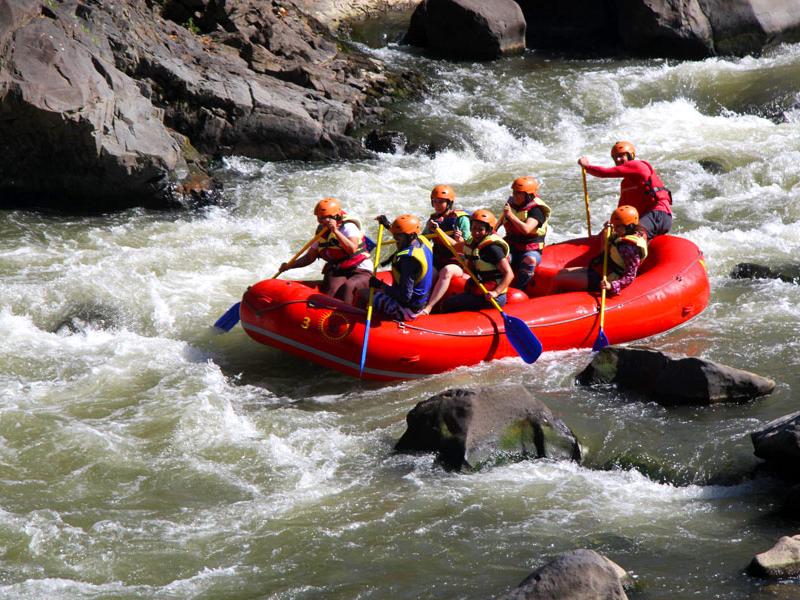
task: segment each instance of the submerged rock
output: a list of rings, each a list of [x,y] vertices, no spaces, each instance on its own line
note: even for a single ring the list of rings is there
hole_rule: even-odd
[[[435,452],[444,465],[451,469],[474,468],[490,462],[530,458],[544,458],[580,460],[580,447],[573,432],[541,402],[536,399],[522,386],[502,386],[475,390],[461,389],[448,390],[419,403],[407,416],[407,429],[394,448],[399,452]]]
[[[525,50],[525,20],[519,5],[513,0],[495,0],[489,3],[478,0],[423,0],[412,15],[408,32],[403,41],[408,44],[425,47],[448,58],[461,59],[488,60],[521,53]]]
[[[769,422],[764,428],[756,432],[751,433],[751,439],[755,449],[754,453],[758,457],[778,466],[787,466],[797,474],[797,466],[800,462],[800,410]]]
[[[755,556],[748,567],[748,572],[753,576],[768,578],[788,578],[800,576],[800,535],[782,537],[771,549]]]
[[[656,350],[641,346],[620,347],[610,346],[600,351],[591,362],[576,378],[580,385],[615,384],[621,389],[634,391],[643,394],[649,399],[664,404],[694,404],[705,405],[728,401],[741,402],[771,393],[775,386],[775,382],[755,374],[698,358],[677,358]]]
[[[800,264],[785,264],[773,267],[762,265],[755,263],[738,263],[730,273],[730,277],[736,279],[742,279],[746,278],[755,279],[779,279],[785,282],[796,284],[800,283]]]
[[[561,554],[529,575],[517,588],[501,596],[496,600],[623,600],[628,599],[623,587],[623,582],[627,576],[626,571],[614,562],[592,550],[586,549],[579,549]]]
[[[408,139],[404,133],[399,131],[380,131],[374,128],[365,138],[364,145],[367,149],[381,153],[402,153],[405,149],[408,143]]]

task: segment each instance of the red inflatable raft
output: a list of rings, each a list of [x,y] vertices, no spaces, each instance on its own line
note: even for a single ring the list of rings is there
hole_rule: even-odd
[[[239,315],[245,330],[254,340],[353,376],[358,376],[366,316],[364,311],[317,293],[316,283],[271,279],[252,285],[243,296]],[[373,313],[364,378],[382,380],[418,378],[466,365],[517,355],[505,336],[502,316],[494,308],[479,311],[429,315],[406,323],[383,319]],[[702,253],[691,241],[673,236],[659,236],[650,243],[648,256],[634,282],[619,295],[607,297],[604,332],[612,344],[640,339],[674,328],[700,313],[708,305],[709,285]],[[591,347],[598,335],[600,297],[598,293],[580,292],[552,293],[553,275],[564,266],[583,266],[600,251],[600,236],[590,239],[580,239],[547,246],[528,297],[509,301],[505,311],[529,324],[546,351]]]

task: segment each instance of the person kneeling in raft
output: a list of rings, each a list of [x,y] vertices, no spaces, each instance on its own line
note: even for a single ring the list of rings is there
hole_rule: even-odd
[[[433,252],[431,242],[421,235],[421,222],[416,216],[405,214],[398,216],[390,225],[385,216],[381,215],[376,219],[385,227],[389,229],[396,243],[397,250],[391,258],[393,284],[388,285],[373,275],[369,281],[369,286],[375,290],[373,309],[390,318],[401,321],[414,319],[425,305],[430,295],[433,281]],[[367,290],[361,290],[358,294],[365,300]]]
[[[326,263],[322,271],[323,281],[319,289],[321,293],[329,295],[348,303],[354,303],[356,290],[367,288],[373,270],[373,263],[366,245],[366,239],[358,219],[345,213],[337,199],[328,197],[321,200],[316,204],[314,211],[318,224],[316,235],[323,234],[319,241],[314,242],[306,253],[294,262],[281,264],[279,274],[285,271],[306,266],[321,257]]]
[[[505,305],[507,298],[507,290],[515,277],[508,258],[510,252],[508,244],[494,232],[497,220],[493,213],[484,209],[478,209],[470,217],[471,240],[465,243],[460,235],[456,238],[459,242],[456,249],[464,255],[468,267],[489,292],[485,295],[471,279],[467,282],[464,293],[454,295],[444,301],[441,311],[445,313],[493,307],[489,297],[493,298],[501,306]],[[426,309],[428,310],[443,296],[447,289],[446,285],[441,286],[441,277]]]
[[[604,252],[591,259],[589,267],[569,267],[561,270],[555,277],[555,288],[559,291],[577,291],[581,290],[598,291],[603,288],[611,295],[618,294],[634,281],[641,263],[647,256],[647,235],[645,230],[639,223],[638,211],[632,206],[623,205],[615,209],[609,221],[613,231],[608,241],[608,253],[607,278],[603,279]]]

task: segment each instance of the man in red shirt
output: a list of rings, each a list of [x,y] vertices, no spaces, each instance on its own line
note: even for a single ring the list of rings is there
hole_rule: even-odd
[[[669,232],[673,218],[671,209],[672,195],[656,172],[648,162],[635,159],[635,147],[628,141],[619,141],[612,146],[611,154],[616,166],[608,168],[590,164],[586,156],[579,157],[578,163],[591,175],[603,178],[621,177],[619,206],[633,206],[639,213],[639,223],[646,231],[649,239]]]

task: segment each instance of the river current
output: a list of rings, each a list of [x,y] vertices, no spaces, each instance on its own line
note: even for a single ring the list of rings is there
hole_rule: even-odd
[[[438,63],[392,43],[363,48],[393,65],[418,71],[425,82],[425,98],[393,107],[388,126],[445,146],[433,156],[420,152],[338,164],[270,163],[231,157],[218,170],[226,185],[222,206],[169,213],[134,210],[97,217],[1,210],[0,216],[0,598],[127,599],[491,598],[518,584],[529,572],[559,552],[583,547],[598,550],[634,574],[634,599],[798,597],[798,584],[764,584],[743,574],[751,558],[797,528],[775,511],[782,482],[757,474],[749,433],[799,407],[800,286],[775,280],[735,280],[728,275],[737,262],[789,263],[800,251],[800,45],[780,46],[757,58],[717,58],[694,62],[658,60],[577,60],[528,54],[491,63]],[[454,185],[462,207],[499,209],[515,176],[534,175],[541,181],[541,196],[553,207],[551,242],[585,234],[586,223],[578,156],[610,166],[609,148],[618,138],[634,141],[641,157],[653,163],[674,193],[674,234],[689,238],[704,250],[712,288],[709,307],[692,322],[644,342],[663,351],[706,358],[775,379],[774,394],[745,404],[672,409],[610,391],[576,388],[574,375],[592,359],[588,350],[544,354],[533,366],[512,358],[400,384],[362,383],[259,345],[239,328],[220,336],[209,327],[254,282],[270,275],[309,238],[315,224],[311,207],[321,196],[336,196],[356,215],[429,214],[428,192],[437,182]],[[545,461],[504,464],[464,474],[446,472],[429,456],[395,456],[392,446],[405,429],[404,416],[416,403],[450,387],[508,383],[520,383],[553,409],[577,434],[587,454],[583,465]],[[592,222],[596,231],[615,205],[618,180],[589,179]],[[290,273],[297,278],[314,276],[318,265]]]

